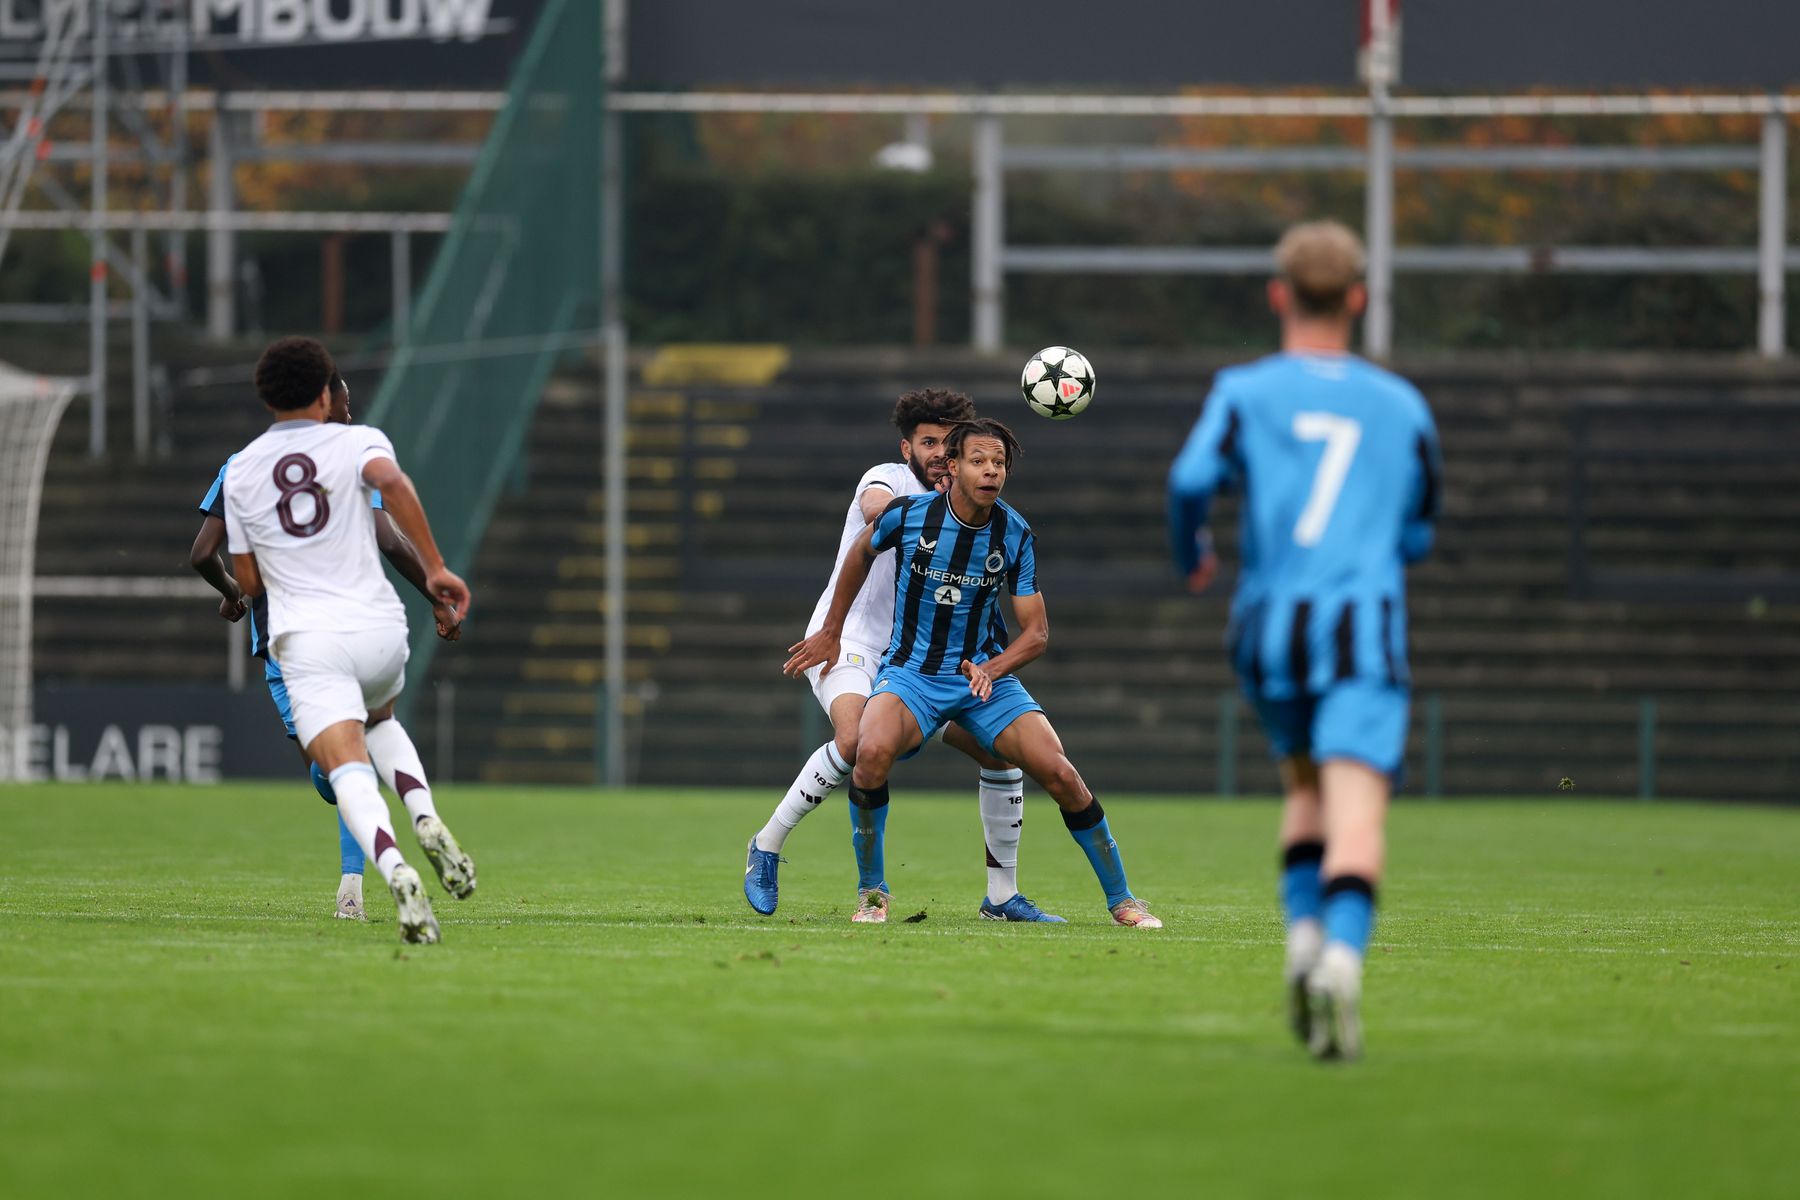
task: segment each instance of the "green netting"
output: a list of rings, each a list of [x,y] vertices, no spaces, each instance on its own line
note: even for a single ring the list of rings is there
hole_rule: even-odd
[[[598,286],[602,5],[590,0],[548,0],[515,74],[507,100],[490,133],[367,419],[390,434],[401,462],[416,484],[451,569],[469,569],[501,488],[514,469],[549,372],[579,338],[570,335],[594,327]],[[436,645],[427,609],[409,590],[413,679],[422,683]]]

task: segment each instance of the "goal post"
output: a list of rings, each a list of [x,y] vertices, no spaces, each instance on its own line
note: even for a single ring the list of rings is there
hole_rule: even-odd
[[[33,722],[32,628],[35,548],[43,480],[51,443],[62,414],[80,384],[73,379],[38,376],[0,362],[0,783],[18,778],[17,750]]]

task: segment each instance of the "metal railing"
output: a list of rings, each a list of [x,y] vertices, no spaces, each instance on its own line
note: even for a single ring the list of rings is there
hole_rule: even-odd
[[[1787,119],[1800,111],[1800,95],[1694,95],[1392,96],[1376,88],[1367,96],[896,95],[728,92],[620,92],[609,99],[618,112],[951,115],[974,118],[972,221],[972,344],[981,351],[998,351],[1003,339],[1005,274],[1042,272],[1240,274],[1269,271],[1271,258],[1265,248],[1010,246],[1004,236],[1005,173],[1015,169],[1272,171],[1361,170],[1367,177],[1366,232],[1370,302],[1364,325],[1365,350],[1384,357],[1392,350],[1392,279],[1396,272],[1716,273],[1756,275],[1760,294],[1755,346],[1767,358],[1784,354],[1785,272],[1800,268],[1800,251],[1785,245]],[[1396,247],[1393,240],[1395,171],[1466,170],[1757,170],[1760,178],[1757,247]],[[1399,120],[1509,116],[1626,117],[1761,115],[1761,136],[1757,146],[1427,147],[1396,149],[1393,128]],[[1143,146],[1007,148],[1003,130],[1007,118],[1108,117],[1362,118],[1368,127],[1365,146],[1187,149]]]

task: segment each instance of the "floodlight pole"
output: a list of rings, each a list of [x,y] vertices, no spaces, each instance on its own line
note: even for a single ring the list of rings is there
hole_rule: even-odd
[[[92,228],[90,234],[90,428],[89,453],[94,458],[104,454],[106,445],[107,257],[108,236],[104,223],[107,201],[108,64],[107,60],[108,6],[103,0],[94,0],[91,6],[92,40],[91,190]]]
[[[605,634],[604,695],[600,726],[604,765],[602,782],[609,787],[622,787],[626,783],[624,737],[626,606],[626,365],[628,346],[622,306],[623,263],[621,117],[611,104],[613,88],[624,79],[624,0],[609,0],[603,18],[601,54],[602,69],[600,139],[600,312],[604,341],[602,382],[604,399],[603,457],[605,552],[604,626]]]
[[[1763,117],[1761,145],[1759,247],[1759,352],[1766,358],[1780,358],[1785,352],[1785,266],[1787,209],[1787,117],[1776,104]]]
[[[1365,11],[1368,23],[1361,68],[1369,87],[1370,112],[1367,131],[1365,239],[1368,258],[1366,266],[1367,305],[1363,325],[1364,351],[1369,358],[1384,359],[1392,352],[1392,302],[1394,210],[1394,129],[1389,92],[1398,75],[1398,31],[1394,23],[1394,0],[1367,0]]]
[[[1364,321],[1364,351],[1370,358],[1385,359],[1392,349],[1393,211],[1394,173],[1393,119],[1389,109],[1386,85],[1370,89],[1373,106],[1368,127],[1368,154],[1366,188],[1366,238],[1368,259],[1366,267],[1367,306]]]

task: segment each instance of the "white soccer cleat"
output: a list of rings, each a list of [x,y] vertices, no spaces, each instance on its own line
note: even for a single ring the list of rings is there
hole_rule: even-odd
[[[853,912],[850,919],[854,923],[885,923],[888,918],[888,911],[891,901],[889,894],[879,889],[859,890],[857,907]]]
[[[426,944],[437,943],[440,939],[439,925],[433,914],[418,872],[409,865],[402,863],[395,870],[389,885],[396,907],[402,941],[407,943]]]
[[[334,917],[338,919],[360,921],[366,922],[368,918],[363,903],[363,876],[359,874],[346,874],[342,876],[335,902]]]
[[[1113,921],[1116,925],[1144,929],[1163,929],[1163,922],[1149,911],[1144,902],[1135,898],[1128,898],[1112,908],[1111,913]]]
[[[1324,934],[1321,920],[1309,917],[1296,921],[1288,930],[1285,965],[1283,977],[1291,1029],[1302,1044],[1309,1044],[1311,1035],[1311,1025],[1307,986],[1307,977],[1317,965],[1324,946]]]
[[[1334,943],[1326,946],[1317,965],[1307,978],[1307,1001],[1310,1013],[1309,1052],[1318,1060],[1336,1059],[1351,1060],[1361,1057],[1360,1002],[1363,958],[1344,944]]]
[[[446,890],[459,900],[467,898],[477,889],[476,872],[472,860],[462,849],[440,818],[434,815],[420,817],[414,827],[419,844]]]

